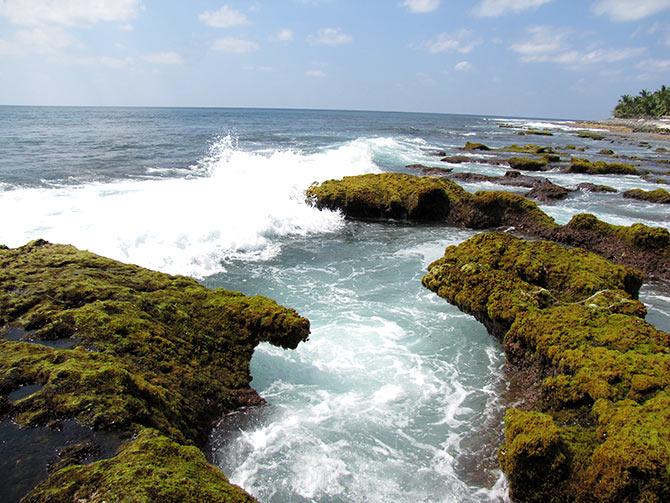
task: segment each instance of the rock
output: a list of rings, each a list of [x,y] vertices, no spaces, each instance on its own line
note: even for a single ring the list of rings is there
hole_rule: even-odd
[[[577,188],[584,191],[591,192],[617,193],[619,191],[617,189],[604,185],[595,184],[586,182],[577,185]]]
[[[396,173],[351,176],[340,180],[331,180],[311,187],[305,192],[309,202],[318,208],[342,211],[348,218],[377,219],[391,219],[440,222],[457,227],[475,229],[512,228],[517,232],[562,243],[586,248],[617,262],[639,268],[652,277],[670,279],[670,233],[665,229],[636,224],[629,227],[614,226],[601,221],[592,215],[577,215],[566,225],[560,226],[531,200],[514,193],[498,191],[481,191],[471,195],[454,182],[443,178],[421,177]],[[488,181],[492,179],[477,174],[461,175],[453,173],[450,177],[462,177],[474,181]],[[497,183],[506,179],[514,180],[518,175],[491,178]],[[538,184],[546,180],[539,179]]]
[[[309,336],[309,322],[293,310],[285,308],[267,298],[218,289],[211,291],[192,279],[160,273],[108,259],[68,246],[35,241],[17,249],[0,250],[0,335],[18,334],[17,340],[0,339],[0,411],[25,428],[16,434],[30,443],[32,426],[49,425],[71,418],[96,430],[125,432],[128,436],[150,428],[169,445],[203,444],[214,421],[224,413],[243,406],[264,403],[250,386],[249,362],[257,344],[264,341],[286,348],[294,348]],[[189,452],[175,471],[166,470],[160,487],[168,502],[181,500],[179,487],[186,473],[197,484],[200,479],[223,494],[237,491],[198,453],[200,460],[192,464],[193,448],[170,447],[176,459]],[[109,487],[113,494],[116,474],[112,471],[60,469],[51,474],[43,486],[70,491],[74,486]],[[138,499],[152,499],[152,489],[141,480],[162,463],[159,457],[153,463],[130,465],[113,457],[109,464],[137,475]],[[82,345],[68,349],[56,349],[30,340],[56,341],[75,335]],[[24,384],[41,385],[41,389],[12,403],[4,397]],[[27,501],[44,501],[52,489],[27,496]],[[116,487],[116,494],[123,494],[124,487]],[[201,501],[196,496],[182,501]]]
[[[626,198],[639,200],[661,204],[670,204],[670,192],[661,188],[650,191],[646,191],[641,189],[632,189],[623,192],[623,197]]]
[[[486,233],[446,249],[444,257],[431,264],[422,284],[482,322],[492,334],[501,339],[509,362],[517,368],[537,367],[541,382],[541,399],[533,403],[533,410],[509,409],[505,416],[505,440],[499,452],[500,466],[507,474],[512,499],[523,501],[667,501],[670,496],[670,390],[670,335],[660,331],[644,321],[645,306],[636,299],[642,282],[641,272],[614,264],[599,256],[577,248],[568,248],[546,241],[526,241],[506,234]]]
[[[551,131],[545,130],[529,129],[523,132],[528,135],[549,136],[553,136],[553,134]]]
[[[599,174],[637,175],[643,174],[632,164],[622,163],[607,163],[603,161],[590,161],[586,159],[576,158],[572,158],[569,166],[566,171],[572,173]]]
[[[543,237],[572,246],[579,246],[600,254],[608,259],[634,267],[644,271],[652,278],[659,278],[670,279],[670,232],[664,228],[650,227],[640,223],[629,226],[619,226],[607,223],[590,214],[577,214],[567,224],[554,229]]]
[[[508,146],[501,149],[503,151],[519,153],[538,154],[553,154],[555,153],[552,147],[541,146],[533,144],[519,145],[514,144]]]
[[[521,157],[513,157],[507,160],[511,168],[515,170],[528,171],[540,171],[546,168],[548,163],[546,159],[536,159]]]
[[[466,142],[465,147],[464,145],[463,150],[470,151],[487,151],[491,150],[491,148],[481,143],[471,142]]]
[[[470,157],[461,155],[458,155],[454,156],[446,156],[441,159],[442,162],[450,163],[455,164],[465,163],[469,162],[473,162],[474,159]]]
[[[421,164],[411,164],[404,166],[408,169],[419,171],[424,175],[445,176],[453,171],[449,168],[434,167],[428,166]]]
[[[581,131],[577,133],[578,137],[587,139],[596,140],[604,140],[605,136],[599,133],[591,131]]]
[[[447,155],[447,152],[443,150],[433,150],[428,152],[430,155],[439,157],[443,157]]]
[[[544,202],[550,202],[566,198],[572,191],[568,189],[555,184],[547,180],[543,182],[536,184],[532,190],[525,194],[526,197]]]
[[[613,156],[615,153],[613,150],[609,149],[601,149],[598,153],[601,155]]]
[[[446,219],[453,204],[468,196],[464,189],[451,181],[432,177],[419,177],[397,173],[382,173],[345,177],[341,180],[330,180],[311,187],[306,191],[307,198],[319,209],[341,210],[347,217],[367,219],[390,219],[424,221],[442,221]]]
[[[142,427],[136,438],[124,445],[116,456],[84,466],[78,465],[66,470],[61,470],[40,485],[23,501],[27,503],[49,502],[130,501],[239,503],[251,503],[256,501],[239,487],[232,485],[219,469],[208,464],[202,452],[195,447],[182,445],[152,429]]]

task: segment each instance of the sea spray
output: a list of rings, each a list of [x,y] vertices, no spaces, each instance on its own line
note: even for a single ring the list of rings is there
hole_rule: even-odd
[[[288,150],[277,150],[261,153],[244,151],[236,147],[231,136],[224,136],[213,143],[209,154],[194,166],[187,176],[146,180],[130,180],[48,188],[14,188],[0,193],[0,213],[13,217],[4,221],[0,234],[0,242],[10,246],[19,246],[32,239],[41,238],[56,242],[68,243],[117,259],[164,271],[201,277],[224,270],[223,261],[231,259],[262,260],[277,254],[281,246],[272,238],[287,236],[331,232],[342,227],[342,217],[336,213],[318,211],[305,203],[303,192],[312,182],[354,174],[379,171],[373,159],[377,145],[386,146],[389,142],[382,139],[356,140],[310,155]]]

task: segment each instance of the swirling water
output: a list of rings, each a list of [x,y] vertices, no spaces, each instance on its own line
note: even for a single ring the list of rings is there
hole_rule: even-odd
[[[0,212],[5,217],[0,228],[0,242],[15,247],[37,237],[69,243],[115,258],[172,273],[193,275],[209,285],[268,295],[306,315],[313,322],[311,339],[293,352],[260,345],[252,361],[253,384],[269,405],[226,416],[212,434],[207,453],[234,481],[264,501],[505,501],[506,484],[495,464],[495,449],[500,437],[505,379],[501,349],[480,324],[421,287],[420,278],[427,265],[442,254],[445,246],[464,240],[473,233],[439,226],[410,226],[397,223],[360,223],[345,221],[338,213],[317,211],[305,204],[303,190],[313,182],[354,174],[402,169],[408,163],[440,164],[430,152],[435,149],[453,150],[467,141],[482,141],[492,146],[529,142],[590,147],[588,155],[605,146],[575,137],[571,123],[504,119],[513,126],[553,128],[554,137],[518,137],[518,130],[499,127],[500,119],[451,115],[287,110],[54,108],[0,107]],[[542,207],[562,223],[578,212],[589,211],[612,223],[629,224],[636,221],[668,227],[670,218],[665,207],[622,199],[620,195],[577,193],[563,202]],[[619,188],[655,188],[660,185],[636,177],[571,175],[553,172],[544,175],[565,186],[593,180]],[[649,306],[649,321],[670,329],[670,295],[665,284],[646,285],[642,298]],[[658,157],[653,147],[625,141],[612,147],[622,154]],[[501,175],[505,169],[474,163],[449,166],[456,170]],[[493,184],[466,184],[468,190],[492,188]]]

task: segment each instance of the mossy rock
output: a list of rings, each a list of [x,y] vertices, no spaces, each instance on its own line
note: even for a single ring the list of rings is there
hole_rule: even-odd
[[[559,433],[559,429],[550,415],[538,412],[509,409],[505,415],[505,444],[499,453],[500,465],[508,477],[510,485],[510,496],[519,501],[553,501],[552,494],[557,486],[566,476],[568,461],[567,449]]]
[[[629,227],[612,226],[593,217],[576,216],[568,225],[560,226],[532,200],[515,193],[500,191],[480,191],[471,195],[453,181],[398,173],[382,173],[346,177],[341,180],[330,180],[311,187],[306,191],[308,201],[320,209],[340,210],[346,217],[362,219],[393,219],[443,223],[461,228],[480,229],[510,228],[524,234],[586,248],[617,262],[637,267],[655,277],[670,278],[670,235],[667,230],[636,224]],[[545,200],[553,200],[567,196],[570,190],[546,183],[528,195]],[[466,173],[453,175],[467,180],[512,183],[517,176],[495,177]]]
[[[98,430],[133,432],[149,427],[178,443],[199,445],[205,440],[215,419],[239,407],[264,402],[250,387],[249,363],[255,347],[265,341],[284,348],[294,348],[309,336],[309,322],[294,310],[285,308],[268,298],[219,289],[209,290],[191,278],[169,275],[122,263],[65,245],[52,244],[39,240],[15,249],[0,250],[0,337],[0,413],[10,416],[22,426],[58,425],[63,420],[72,419]],[[39,390],[19,400],[9,401],[9,394],[25,385],[40,385]],[[61,350],[48,345],[62,344]]]
[[[475,142],[466,142],[465,147],[464,145],[463,150],[470,151],[488,151],[492,149],[484,144]]]
[[[542,379],[540,400],[533,401],[534,411],[509,410],[505,418],[505,441],[500,450],[500,463],[510,482],[510,496],[521,501],[643,501],[666,502],[670,496],[670,337],[644,321],[645,306],[636,299],[643,278],[638,271],[613,264],[598,255],[548,242],[527,241],[504,234],[487,233],[446,249],[444,257],[431,264],[422,284],[484,323],[491,333],[502,338],[508,361],[521,367],[535,367]]]
[[[552,147],[542,146],[534,144],[518,145],[514,144],[506,147],[501,148],[500,150],[510,152],[520,153],[535,154],[553,154],[555,153]]]
[[[626,198],[639,200],[661,204],[670,204],[670,192],[664,189],[658,189],[647,191],[640,189],[633,189],[623,192],[623,197]]]
[[[528,135],[547,136],[554,136],[553,132],[547,130],[529,129],[523,132]]]
[[[382,173],[345,177],[341,180],[330,180],[311,187],[306,191],[307,198],[320,209],[340,210],[346,215],[353,218],[376,219],[389,219],[424,221],[438,221],[446,219],[452,206],[468,196],[464,189],[451,181],[432,177],[421,177],[398,173]]]
[[[455,208],[450,215],[449,222],[460,227],[476,229],[488,229],[502,227],[513,227],[520,231],[538,235],[543,235],[551,232],[557,225],[551,217],[542,211],[534,201],[515,193],[500,191],[479,191]]]
[[[542,158],[538,159],[527,158],[523,157],[513,157],[507,160],[509,164],[512,169],[523,171],[540,171],[546,169],[548,163],[547,159]]]
[[[152,502],[171,503],[194,502],[229,503],[256,502],[245,491],[231,484],[219,469],[208,464],[202,452],[195,447],[181,445],[151,429],[142,429],[135,439],[124,445],[115,457],[86,465],[75,465],[59,470],[22,500],[24,503],[77,502],[99,503],[108,502]]]
[[[605,135],[592,131],[581,131],[577,133],[578,137],[587,139],[596,140],[596,141],[605,139]]]
[[[590,161],[586,159],[578,158],[572,158],[569,166],[566,172],[576,173],[580,173],[598,175],[610,174],[627,175],[638,175],[642,174],[636,167],[631,164],[623,163],[609,163],[602,161]]]

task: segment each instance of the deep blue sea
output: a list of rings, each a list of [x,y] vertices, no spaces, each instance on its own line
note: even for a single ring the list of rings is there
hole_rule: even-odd
[[[337,212],[319,211],[306,204],[303,192],[311,183],[354,174],[404,170],[411,162],[446,167],[431,152],[440,149],[455,155],[466,141],[479,141],[494,147],[517,143],[587,146],[582,156],[599,159],[598,149],[611,148],[623,154],[660,158],[654,147],[665,146],[659,139],[648,145],[626,140],[613,144],[578,138],[575,125],[566,121],[427,114],[333,111],[221,109],[0,107],[0,243],[15,247],[35,238],[71,244],[120,260],[171,273],[191,275],[210,285],[267,295],[298,310],[312,321],[312,337],[295,352],[260,345],[252,361],[253,384],[270,405],[225,417],[212,434],[207,454],[231,479],[265,502],[343,501],[506,501],[506,482],[496,466],[496,447],[500,438],[505,383],[503,350],[478,322],[421,287],[420,279],[427,265],[443,253],[445,246],[465,240],[474,233],[445,227],[345,221]],[[611,223],[670,226],[668,207],[624,199],[620,195],[576,192],[563,202],[541,206],[561,223],[586,210]],[[621,189],[669,187],[633,176],[590,176],[548,172],[541,175],[568,187],[587,180]],[[641,299],[649,306],[649,321],[670,330],[670,295],[666,285],[645,285]],[[488,153],[472,154],[472,162],[448,166],[455,170],[503,175],[505,168],[476,163]],[[555,136],[518,136],[528,128],[550,129]],[[501,188],[489,183],[463,184],[469,190]]]

